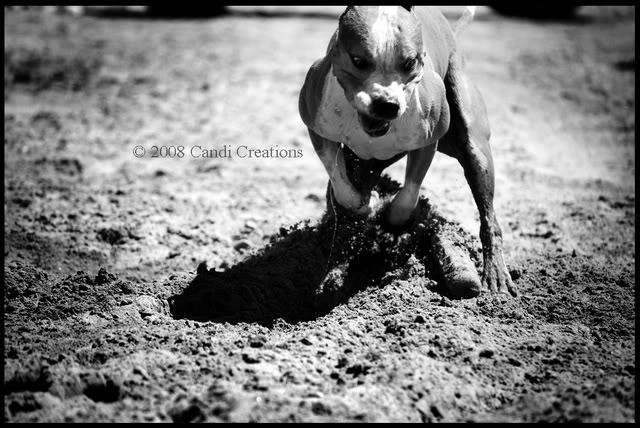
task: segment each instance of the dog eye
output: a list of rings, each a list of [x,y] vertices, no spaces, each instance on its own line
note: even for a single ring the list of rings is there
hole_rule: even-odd
[[[415,58],[413,58],[406,61],[403,67],[405,71],[409,71],[413,69],[417,63],[417,59]]]
[[[359,69],[363,69],[367,67],[367,64],[365,60],[360,57],[356,56],[351,56],[351,59],[354,66]]]

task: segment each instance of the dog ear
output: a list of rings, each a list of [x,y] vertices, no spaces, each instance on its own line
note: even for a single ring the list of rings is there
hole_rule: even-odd
[[[415,6],[407,6],[403,5],[400,7],[402,7],[409,11],[409,12],[413,12],[413,10]]]
[[[345,10],[341,13],[339,17],[339,21],[342,21],[343,17],[351,10],[355,7],[353,6],[347,6]]]

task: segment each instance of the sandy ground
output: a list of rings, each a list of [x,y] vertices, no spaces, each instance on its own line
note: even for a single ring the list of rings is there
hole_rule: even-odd
[[[438,283],[424,240],[426,216],[400,237],[384,232],[374,220],[346,223],[325,215],[326,174],[314,152],[297,111],[297,96],[309,65],[324,53],[340,9],[254,14],[246,7],[214,19],[152,19],[136,16],[74,16],[5,10],[4,331],[4,422],[211,421],[532,421],[635,422],[635,7],[583,7],[573,21],[534,21],[504,17],[482,7],[460,41],[467,58],[467,71],[484,93],[489,112],[496,169],[496,210],[503,229],[506,260],[521,295],[516,297],[486,295],[466,300],[450,299]],[[424,181],[422,206],[437,207],[481,271],[477,211],[458,163],[440,153]],[[402,181],[404,161],[388,169],[392,180]],[[256,157],[270,148],[287,151],[287,157]],[[208,159],[201,154],[227,147],[231,155]],[[154,146],[168,151],[176,156],[152,157]],[[133,156],[136,145],[147,150],[143,158]],[[459,10],[448,7],[447,16],[454,20]]]

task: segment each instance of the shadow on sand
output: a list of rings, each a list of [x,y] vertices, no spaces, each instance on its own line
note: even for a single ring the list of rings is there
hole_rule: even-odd
[[[343,212],[333,210],[331,206],[317,225],[299,224],[272,236],[269,244],[243,261],[223,272],[201,266],[195,278],[183,292],[168,299],[173,318],[187,318],[201,321],[228,322],[255,322],[269,327],[279,318],[291,323],[314,319],[327,313],[360,291],[371,286],[382,287],[398,279],[419,279],[427,286],[447,295],[438,284],[441,278],[430,248],[430,235],[437,230],[439,234],[446,232],[462,249],[473,248],[469,235],[456,226],[446,223],[435,211],[424,197],[420,200],[413,219],[406,229],[399,234],[386,231],[381,222],[384,209],[395,192],[400,186],[385,176],[375,187],[383,201],[378,210],[365,219],[351,217]]]

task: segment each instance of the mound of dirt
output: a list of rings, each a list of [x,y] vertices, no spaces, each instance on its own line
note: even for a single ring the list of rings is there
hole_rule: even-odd
[[[53,280],[46,271],[23,264],[15,263],[9,265],[5,270],[4,311],[18,317],[28,315],[33,321],[46,319],[57,320],[85,312],[94,314],[108,312],[119,303],[119,299],[132,292],[130,284],[117,280],[115,276],[102,267],[96,276],[92,276],[82,271],[58,281]]]

